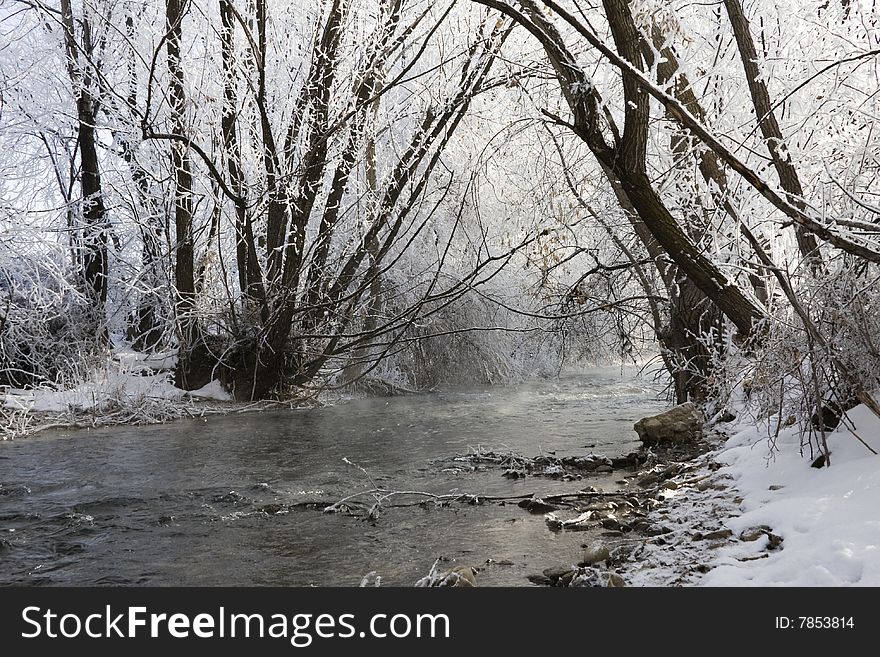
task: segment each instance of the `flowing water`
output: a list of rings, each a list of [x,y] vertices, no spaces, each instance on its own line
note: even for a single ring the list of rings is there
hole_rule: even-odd
[[[375,485],[394,490],[506,496],[577,491],[589,485],[611,490],[620,474],[591,476],[568,482],[540,478],[506,479],[496,467],[472,473],[449,467],[448,458],[479,448],[514,451],[530,457],[553,451],[558,456],[587,454],[624,455],[638,446],[632,423],[663,408],[658,387],[629,369],[600,368],[517,386],[454,390],[414,396],[354,400],[323,408],[209,417],[154,426],[54,432],[0,444],[0,584],[113,585],[357,585],[370,570],[381,575],[383,584],[410,586],[441,556],[462,565],[485,566],[478,576],[480,585],[529,585],[526,575],[553,565],[577,562],[585,534],[548,531],[542,515],[531,515],[514,504],[419,506],[385,509],[375,523],[346,514],[328,514],[311,507],[273,513],[304,501],[332,502]]]

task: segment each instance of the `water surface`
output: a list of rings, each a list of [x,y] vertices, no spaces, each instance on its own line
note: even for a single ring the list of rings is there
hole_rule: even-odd
[[[513,504],[432,506],[385,509],[374,524],[357,517],[302,508],[279,514],[264,511],[310,499],[329,503],[372,486],[366,475],[343,459],[359,464],[380,487],[445,494],[456,492],[501,496],[575,491],[590,485],[612,489],[619,474],[566,482],[537,478],[506,480],[497,469],[466,473],[448,467],[448,458],[476,449],[511,450],[529,456],[553,451],[559,456],[594,452],[611,456],[626,454],[638,446],[632,423],[664,406],[657,387],[631,369],[603,368],[568,374],[559,379],[505,387],[451,390],[418,396],[360,399],[323,408],[245,414],[174,422],[165,425],[54,432],[0,445],[0,584],[113,585],[357,585],[365,573],[375,570],[386,584],[408,586],[425,574],[438,556],[474,567],[505,561],[513,565],[488,565],[479,574],[480,585],[529,585],[525,577],[548,566],[577,561],[585,533],[550,533],[541,515],[532,516]]]

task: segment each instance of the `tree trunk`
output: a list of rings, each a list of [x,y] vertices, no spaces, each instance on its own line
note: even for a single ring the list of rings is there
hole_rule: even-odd
[[[718,306],[737,328],[742,339],[750,336],[756,322],[763,318],[763,314],[742,292],[737,286],[729,281],[708,258],[702,254],[681,230],[676,221],[652,187],[647,175],[617,171],[623,186],[634,206],[664,250],[688,278],[714,303]]]
[[[635,75],[623,70],[625,109],[625,121],[622,142],[614,151],[598,148],[593,151],[617,177],[630,201],[654,237],[686,277],[736,325],[742,337],[750,336],[753,325],[762,315],[755,305],[745,297],[740,289],[726,279],[717,267],[698,250],[655,191],[646,172],[646,149],[649,119],[649,99]],[[642,69],[641,39],[626,0],[603,0],[614,40],[620,54],[635,68]],[[686,304],[696,302],[692,291],[684,295]],[[698,338],[694,336],[681,336],[691,342]]]
[[[175,374],[175,386],[185,389],[193,389],[205,384],[205,376],[198,364],[201,360],[192,356],[200,340],[200,333],[195,311],[195,281],[193,223],[193,181],[188,146],[175,141],[172,145],[172,161],[175,178],[174,208],[175,212],[175,277],[177,319],[179,328],[179,343],[178,362]],[[166,0],[167,64],[169,75],[169,99],[173,132],[179,135],[188,135],[186,120],[186,99],[184,83],[184,73],[181,60],[182,24],[186,0]]]
[[[137,160],[133,131],[137,120],[133,110],[127,117],[131,123],[132,132],[120,135],[119,140],[123,158],[128,166],[135,186],[137,205],[134,210],[142,242],[141,260],[144,273],[142,279],[147,289],[142,292],[137,304],[129,331],[132,347],[138,351],[150,352],[157,348],[162,336],[164,321],[159,290],[163,287],[162,261],[160,256],[163,225],[160,211],[150,193],[149,177]],[[128,107],[132,110],[138,106],[138,85],[136,55],[132,49],[127,63],[129,88],[126,99]],[[125,17],[126,35],[131,41],[135,38],[134,18],[130,13]]]
[[[783,190],[787,193],[789,202],[801,211],[805,211],[804,192],[797,172],[785,147],[785,143],[772,105],[767,87],[758,64],[758,56],[748,21],[743,11],[740,0],[724,0],[745,72],[758,123],[764,137]],[[802,257],[814,267],[821,266],[821,257],[815,236],[807,231],[801,226],[796,226],[796,235],[798,247]]]
[[[104,338],[106,329],[102,326],[104,305],[107,297],[107,283],[108,267],[106,210],[104,204],[96,141],[96,101],[92,94],[92,76],[90,59],[93,53],[90,23],[84,15],[81,19],[81,43],[77,41],[76,29],[70,0],[60,0],[68,70],[76,100],[79,151],[80,155],[83,227],[80,245],[82,252],[80,259],[82,278],[86,293],[93,303],[95,330]]]
[[[659,245],[678,267],[737,327],[741,338],[748,338],[757,320],[763,317],[761,310],[724,276],[718,268],[695,247],[653,188],[646,173],[645,149],[649,115],[648,97],[634,73],[623,66],[625,121],[623,137],[616,136],[615,147],[607,145],[599,121],[601,114],[598,93],[582,70],[578,68],[560,33],[533,0],[520,0],[528,16],[521,14],[506,3],[495,0],[475,0],[483,4],[498,9],[526,27],[541,43],[555,70],[574,118],[573,131],[585,142],[602,165],[613,172],[636,212]],[[640,38],[626,0],[604,0],[607,16],[614,38],[623,58],[634,68],[641,69]],[[563,10],[552,2],[553,10],[560,14]],[[577,23],[569,14],[565,19]]]
[[[234,53],[234,35],[235,25],[233,12],[229,0],[220,0],[221,32],[221,55],[223,67],[224,87],[224,103],[221,120],[221,129],[228,172],[234,193],[240,198],[245,198],[241,168],[241,154],[238,140],[237,121],[237,108],[238,100]],[[257,301],[265,310],[265,292],[261,267],[258,258],[252,222],[245,203],[237,201],[235,211],[236,255],[240,290],[244,297]]]
[[[366,248],[368,252],[368,270],[376,272],[367,292],[368,297],[362,329],[362,333],[369,336],[377,329],[379,315],[382,309],[381,297],[382,285],[382,278],[378,270],[378,260],[379,242],[376,236],[366,242]],[[367,186],[367,216],[372,216],[376,209],[378,189],[377,162],[376,146],[375,139],[371,138],[367,143],[365,157],[365,175]],[[367,370],[370,342],[368,338],[363,345],[353,352],[343,373],[343,379],[346,384],[359,380]],[[378,114],[378,99],[373,101],[371,110],[374,120]]]

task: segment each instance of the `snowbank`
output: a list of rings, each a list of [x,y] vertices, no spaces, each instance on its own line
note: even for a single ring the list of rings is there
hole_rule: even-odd
[[[185,391],[175,387],[172,382],[172,374],[167,371],[155,372],[173,362],[173,355],[147,357],[136,352],[121,352],[103,368],[95,371],[87,381],[70,388],[56,388],[46,387],[29,390],[9,389],[2,397],[3,405],[6,409],[50,413],[63,413],[72,409],[82,411],[102,411],[116,407],[133,407],[148,401],[177,401],[187,398],[195,398],[229,402],[231,398],[215,380],[198,390]]]
[[[713,458],[724,466],[717,474],[730,476],[742,500],[741,515],[726,520],[725,524],[736,536],[750,528],[765,525],[784,540],[780,549],[771,550],[752,560],[741,561],[766,546],[767,537],[751,543],[737,541],[718,549],[701,586],[880,586],[880,457],[873,454],[844,426],[828,435],[832,467],[819,469],[810,467],[810,460],[800,455],[801,438],[797,427],[784,428],[776,442],[778,449],[773,457],[769,456],[767,424],[746,428],[733,436]],[[862,405],[848,413],[858,435],[875,450],[880,452],[880,421]]]
[[[42,388],[33,390],[24,390],[12,389],[4,395],[4,404],[6,408],[50,413],[61,413],[71,409],[88,411],[97,410],[104,410],[114,405],[125,404],[135,404],[147,399],[175,401],[181,399],[185,392],[174,387],[168,374],[143,375],[109,370],[104,370],[95,373],[91,380],[69,389]]]
[[[33,389],[0,389],[0,440],[13,439],[51,428],[162,422],[179,418],[225,411],[230,404],[207,404],[203,402],[231,402],[231,397],[216,380],[198,390],[186,391],[174,386],[171,370],[176,359],[175,353],[148,355],[122,348],[114,350],[111,358],[75,384],[37,387]]]

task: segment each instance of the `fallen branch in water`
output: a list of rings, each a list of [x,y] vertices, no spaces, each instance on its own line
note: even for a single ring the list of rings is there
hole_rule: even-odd
[[[603,510],[613,512],[617,507],[614,500],[620,500],[619,509],[656,502],[667,490],[697,483],[706,477],[698,477],[678,482],[671,481],[694,467],[681,463],[674,463],[662,468],[652,468],[633,477],[632,482],[638,487],[611,491],[604,491],[593,489],[576,491],[571,493],[543,494],[536,492],[513,495],[486,495],[456,492],[444,494],[415,490],[399,490],[379,486],[364,467],[344,457],[343,461],[363,473],[372,488],[348,495],[333,503],[323,507],[323,513],[335,513],[346,512],[356,515],[364,514],[367,520],[376,521],[383,509],[421,506],[432,503],[437,507],[447,506],[453,503],[479,504],[518,502],[520,507],[534,514],[552,512],[560,506],[577,511],[594,511],[598,509],[580,506],[580,502],[599,499],[609,500],[613,508]],[[522,461],[543,464],[552,461],[566,464],[587,459],[594,460],[596,456],[557,458],[553,456],[540,456],[531,460],[514,453],[500,454],[479,448],[466,457],[454,457],[483,459],[501,465],[508,463],[514,458]],[[313,508],[320,503],[301,503]],[[398,498],[413,498],[417,499],[396,501]],[[634,497],[637,504],[632,503]]]
[[[511,450],[503,451],[488,450],[481,446],[469,448],[468,453],[438,460],[433,463],[445,470],[460,470],[463,466],[472,471],[484,466],[504,468],[504,477],[517,479],[533,476],[567,480],[577,480],[588,474],[610,473],[617,469],[631,468],[644,464],[648,458],[647,454],[632,453],[625,456],[614,458],[590,453],[586,455],[557,457],[553,452],[533,457],[527,457]]]

